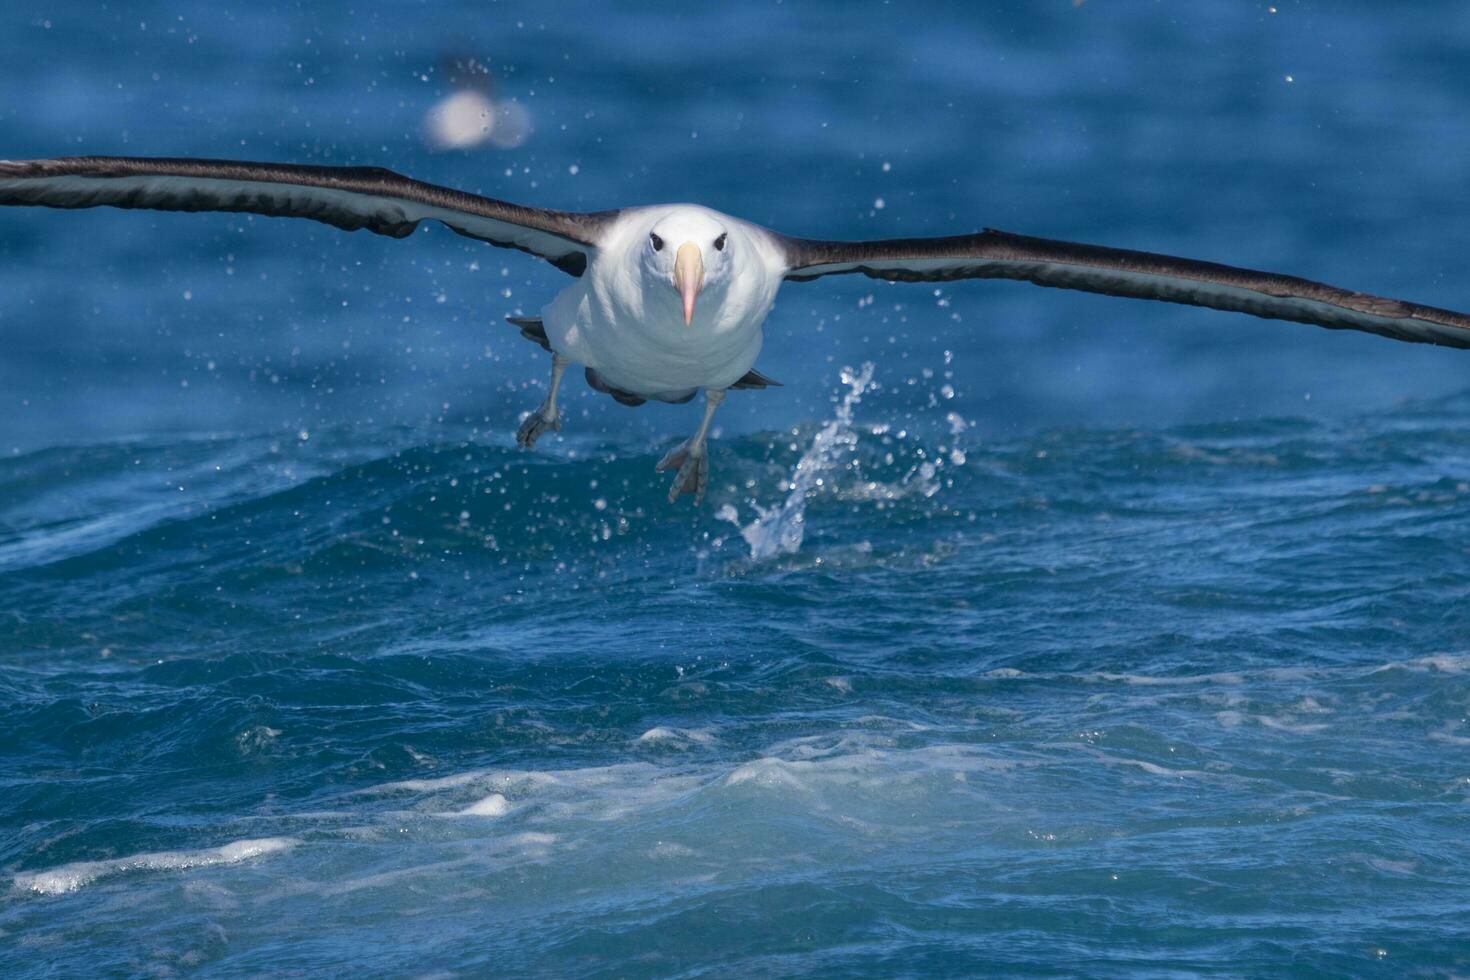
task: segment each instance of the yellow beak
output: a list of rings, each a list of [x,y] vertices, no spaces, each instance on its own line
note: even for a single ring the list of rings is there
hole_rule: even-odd
[[[704,271],[701,250],[694,242],[684,242],[677,251],[674,266],[673,281],[682,298],[684,318],[687,327],[692,323],[696,299],[704,281]]]

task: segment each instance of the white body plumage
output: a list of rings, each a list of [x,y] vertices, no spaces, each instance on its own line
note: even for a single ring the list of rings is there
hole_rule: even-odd
[[[762,325],[774,302],[785,271],[785,257],[767,232],[756,226],[695,205],[674,205],[624,210],[599,244],[584,273],[541,311],[545,330],[554,352],[594,370],[608,385],[649,399],[680,400],[696,389],[724,390],[752,369],[762,345]],[[676,258],[687,243],[698,249],[702,278],[690,321],[686,324],[675,272]]]

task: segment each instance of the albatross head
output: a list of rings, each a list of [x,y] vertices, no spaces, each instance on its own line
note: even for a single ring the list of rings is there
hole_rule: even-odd
[[[680,207],[667,212],[658,219],[649,231],[644,248],[644,267],[655,281],[663,280],[679,295],[686,327],[692,323],[699,295],[708,286],[723,286],[730,277],[730,235],[724,225],[710,212],[695,207]]]

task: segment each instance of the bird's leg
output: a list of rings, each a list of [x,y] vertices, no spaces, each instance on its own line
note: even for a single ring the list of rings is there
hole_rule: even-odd
[[[723,401],[726,393],[724,389],[705,389],[706,402],[702,420],[694,435],[664,456],[655,468],[660,471],[678,469],[669,494],[669,501],[674,502],[681,493],[693,493],[696,497],[696,504],[702,500],[708,479],[708,459],[706,438],[715,411]]]
[[[570,362],[568,358],[553,352],[552,357],[552,371],[549,392],[541,405],[522,422],[516,434],[517,445],[527,448],[532,447],[540,436],[548,431],[560,431],[559,415],[556,400],[563,373]]]

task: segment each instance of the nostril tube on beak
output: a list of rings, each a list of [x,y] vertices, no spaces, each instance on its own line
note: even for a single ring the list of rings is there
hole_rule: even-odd
[[[682,299],[684,319],[687,327],[692,323],[696,299],[704,281],[704,270],[701,250],[694,242],[684,242],[677,251],[675,260],[673,282]]]

